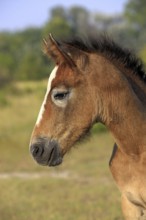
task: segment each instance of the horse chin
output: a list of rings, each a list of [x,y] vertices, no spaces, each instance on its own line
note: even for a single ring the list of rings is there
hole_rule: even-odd
[[[78,138],[75,143],[75,144],[78,143],[85,141],[89,139],[91,135],[91,126],[87,127],[87,128],[83,130],[83,132]]]
[[[64,147],[63,146],[62,154],[63,156],[68,153],[69,153],[72,148],[77,147],[80,143],[84,142],[83,143],[89,140],[90,140],[91,134],[91,130],[90,128],[92,127],[88,127],[88,128],[83,130],[83,132],[79,135],[78,136],[73,142],[68,145]],[[65,142],[69,142],[68,140]]]

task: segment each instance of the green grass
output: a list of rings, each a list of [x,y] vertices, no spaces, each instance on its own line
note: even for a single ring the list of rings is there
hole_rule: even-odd
[[[0,109],[0,150],[1,154],[0,159],[0,174],[8,174],[8,178],[4,179],[0,178],[0,219],[3,220],[52,220],[123,220],[120,205],[120,194],[113,180],[108,167],[108,162],[111,154],[113,142],[112,138],[108,133],[104,133],[95,134],[95,130],[98,133],[97,126],[94,130],[93,134],[89,140],[72,149],[65,157],[62,165],[54,168],[42,167],[34,162],[29,153],[29,142],[31,133],[43,98],[46,86],[46,82],[29,82],[25,83],[18,83],[6,89],[4,94],[8,104],[4,105]],[[23,174],[28,173],[30,176],[26,178],[14,176],[9,177],[10,174],[18,173]],[[40,178],[29,178],[35,173],[42,175]]]
[[[46,177],[41,179],[33,180],[21,180],[17,179],[9,180],[1,180],[0,185],[3,190],[1,190],[0,205],[1,203],[0,210],[1,219],[6,220],[10,219],[33,220],[33,219],[38,220],[42,219],[43,220],[49,219],[50,220],[73,220],[77,219],[82,220],[93,220],[99,219],[112,220],[116,219],[121,220],[119,207],[116,204],[120,202],[117,195],[118,194],[114,192],[114,188],[108,180],[104,179],[105,180],[99,179],[97,182],[93,177],[93,180],[77,179],[64,180],[62,179],[50,179]]]

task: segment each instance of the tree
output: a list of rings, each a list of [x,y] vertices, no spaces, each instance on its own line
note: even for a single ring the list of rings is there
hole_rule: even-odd
[[[53,18],[57,17],[65,20],[67,19],[66,11],[62,6],[58,6],[58,7],[53,8],[50,13],[52,19]]]
[[[136,40],[137,41],[136,45],[137,49],[141,49],[145,43],[146,35],[146,21],[145,17],[146,13],[146,1],[144,0],[129,0],[125,7],[125,14],[124,12],[125,17],[129,24],[129,31],[131,31],[133,32],[133,36]]]
[[[67,22],[67,21],[61,18],[57,17],[56,17],[52,19],[45,25],[45,26],[43,30],[43,36],[46,37],[50,34],[48,33],[52,33],[55,37],[55,38],[59,39],[62,38],[66,38],[70,36],[72,32],[71,28]]]
[[[46,37],[47,37],[49,33],[52,33],[57,39],[69,37],[71,34],[72,36],[72,29],[67,19],[65,11],[62,7],[57,7],[52,9],[50,15],[51,13],[51,18],[49,20],[45,25],[43,29],[43,36]]]
[[[0,87],[3,86],[12,80],[14,76],[13,75],[15,67],[15,61],[14,57],[12,53],[12,44],[11,46],[12,40],[11,42],[12,38],[11,35],[7,33],[1,33],[0,36]]]
[[[46,58],[47,57],[43,56],[42,48],[41,43],[42,45],[42,34],[40,29],[36,29],[32,28],[31,29],[27,29],[22,32],[18,33],[15,34],[15,42],[17,50],[15,52],[16,65],[15,74],[14,72],[15,79],[24,80],[30,80],[41,79],[47,77],[50,70],[49,65],[49,61],[46,62]]]
[[[19,79],[37,79],[42,78],[47,75],[47,66],[45,58],[43,58],[43,54],[41,50],[41,43],[42,39],[41,34],[41,30],[32,28],[31,29],[27,29],[21,32],[11,33],[0,33],[0,85],[2,85],[6,84],[12,80]]]
[[[69,20],[74,34],[77,35],[77,34],[82,35],[88,33],[90,24],[89,23],[89,19],[90,21],[89,16],[90,18],[89,12],[85,9],[81,7],[73,7],[69,10],[68,14],[68,18]]]
[[[48,60],[48,65],[45,65],[44,58],[43,60],[43,55],[38,54],[40,53],[36,53],[33,51],[29,51],[29,52],[25,54],[23,58],[19,64],[19,65],[16,72],[15,77],[20,80],[36,80],[45,78],[49,76],[49,74],[51,71],[50,69],[51,65],[49,65],[49,61]]]
[[[132,23],[133,28],[134,28],[140,31],[146,30],[146,18],[145,20],[146,12],[146,1],[144,0],[129,0],[125,7],[125,16],[130,23],[131,25]]]

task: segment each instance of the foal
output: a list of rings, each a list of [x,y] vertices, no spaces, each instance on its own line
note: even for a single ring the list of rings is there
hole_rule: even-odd
[[[50,34],[49,41],[44,40],[45,52],[55,61],[56,65],[49,78],[47,90],[30,142],[30,151],[35,160],[41,165],[55,166],[61,163],[66,152],[81,138],[87,133],[94,123],[101,122],[110,130],[116,142],[110,162],[110,168],[113,176],[122,194],[122,208],[126,220],[146,220],[146,77],[141,62],[127,50],[121,48],[111,40],[103,38],[97,40],[89,39],[87,45],[84,41],[76,39],[66,42],[56,42]]]

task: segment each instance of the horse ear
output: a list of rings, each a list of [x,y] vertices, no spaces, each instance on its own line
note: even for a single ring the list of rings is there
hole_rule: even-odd
[[[58,65],[59,65],[64,62],[66,62],[70,65],[75,67],[76,66],[70,55],[64,50],[62,49],[60,44],[53,38],[51,34],[49,34],[49,38],[48,41],[45,39],[43,39],[44,47],[44,53],[51,57],[56,63]]]

